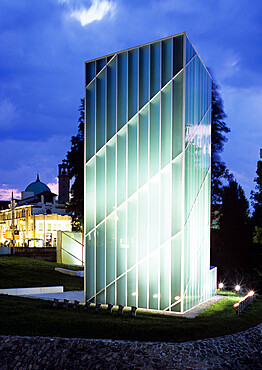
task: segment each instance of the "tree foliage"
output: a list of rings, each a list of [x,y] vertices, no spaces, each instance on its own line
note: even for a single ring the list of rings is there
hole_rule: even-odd
[[[212,204],[220,203],[222,199],[223,185],[222,178],[229,179],[230,177],[228,171],[225,164],[222,160],[220,156],[224,148],[224,145],[227,140],[225,134],[229,133],[231,129],[229,129],[224,121],[226,116],[223,105],[223,101],[219,92],[219,87],[213,80],[212,85],[212,104],[211,127],[211,200]]]
[[[70,202],[68,206],[68,213],[72,216],[73,224],[73,231],[83,231],[84,205],[84,110],[85,108],[84,99],[81,99],[81,103],[79,109],[80,116],[78,120],[78,132],[76,136],[72,136],[71,141],[71,149],[67,153],[67,159],[69,167],[69,173],[71,178],[74,178],[74,182],[71,188],[71,198]]]
[[[220,260],[219,263],[224,270],[231,271],[235,269],[239,271],[241,270],[247,270],[250,266],[251,258],[252,236],[250,224],[249,209],[249,204],[242,188],[236,181],[231,179],[228,185],[223,187],[222,198],[219,238],[219,245],[221,262]]]

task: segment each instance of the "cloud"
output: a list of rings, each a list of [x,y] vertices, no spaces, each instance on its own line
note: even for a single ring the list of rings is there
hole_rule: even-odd
[[[12,102],[7,98],[6,98],[0,101],[0,121],[1,129],[4,130],[8,129],[15,124],[17,116],[17,112],[16,108]]]
[[[55,182],[49,182],[47,185],[54,194],[58,194],[58,179],[57,177]]]
[[[18,189],[16,188],[8,188],[6,184],[1,184],[0,191],[0,200],[10,200],[13,192],[14,199],[15,198],[19,198],[20,200],[20,193]]]
[[[95,21],[99,21],[103,19],[107,14],[114,15],[115,5],[112,1],[105,0],[99,1],[101,0],[92,0],[92,3],[90,8],[89,9],[83,8],[79,10],[73,11],[71,13],[71,17],[74,18],[80,22],[82,26],[85,26]]]

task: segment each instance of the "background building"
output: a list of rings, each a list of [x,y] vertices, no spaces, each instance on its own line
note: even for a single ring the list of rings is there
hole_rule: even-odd
[[[71,231],[71,217],[67,215],[64,199],[66,198],[65,191],[65,187],[63,187],[63,202],[56,201],[56,194],[52,193],[47,185],[40,181],[38,174],[36,181],[28,185],[25,190],[21,192],[21,200],[15,200],[14,217],[12,216],[12,210],[10,206],[0,210],[0,243],[7,245],[13,240],[13,218],[14,218],[14,230],[16,246],[28,246],[35,247],[51,246],[55,247],[57,242],[57,231]],[[63,179],[67,176],[64,172],[61,179]],[[70,182],[68,177],[63,183]],[[69,186],[68,191],[69,194]]]
[[[90,61],[86,64],[85,202],[85,227],[86,267],[85,292],[86,298],[102,303],[118,304],[143,308],[183,312],[211,297],[216,292],[216,269],[210,270],[210,167],[211,145],[211,78],[185,33],[183,33]]]

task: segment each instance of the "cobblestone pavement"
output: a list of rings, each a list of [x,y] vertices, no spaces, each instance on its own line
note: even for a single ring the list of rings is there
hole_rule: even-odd
[[[216,338],[180,343],[140,342],[134,341],[100,340],[84,339],[72,339],[39,337],[0,336],[0,370],[11,369],[165,369],[217,369],[221,368],[234,369],[262,369],[262,324],[255,327],[239,333]]]

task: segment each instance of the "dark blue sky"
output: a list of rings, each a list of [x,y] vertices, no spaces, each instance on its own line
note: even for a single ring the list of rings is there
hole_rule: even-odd
[[[70,148],[70,137],[77,133],[79,100],[84,96],[84,61],[170,35],[186,31],[206,66],[211,69],[216,81],[221,87],[221,93],[228,117],[226,121],[231,130],[223,155],[225,162],[245,191],[248,198],[252,189],[260,147],[262,147],[262,1],[258,0],[251,1],[241,0],[143,0],[46,0],[42,1],[28,0],[1,0],[0,9],[0,146],[1,150],[0,173],[0,199],[10,198],[10,188],[20,193],[30,182],[35,181],[36,173],[40,172],[40,179],[46,183],[56,183],[57,167]]]

